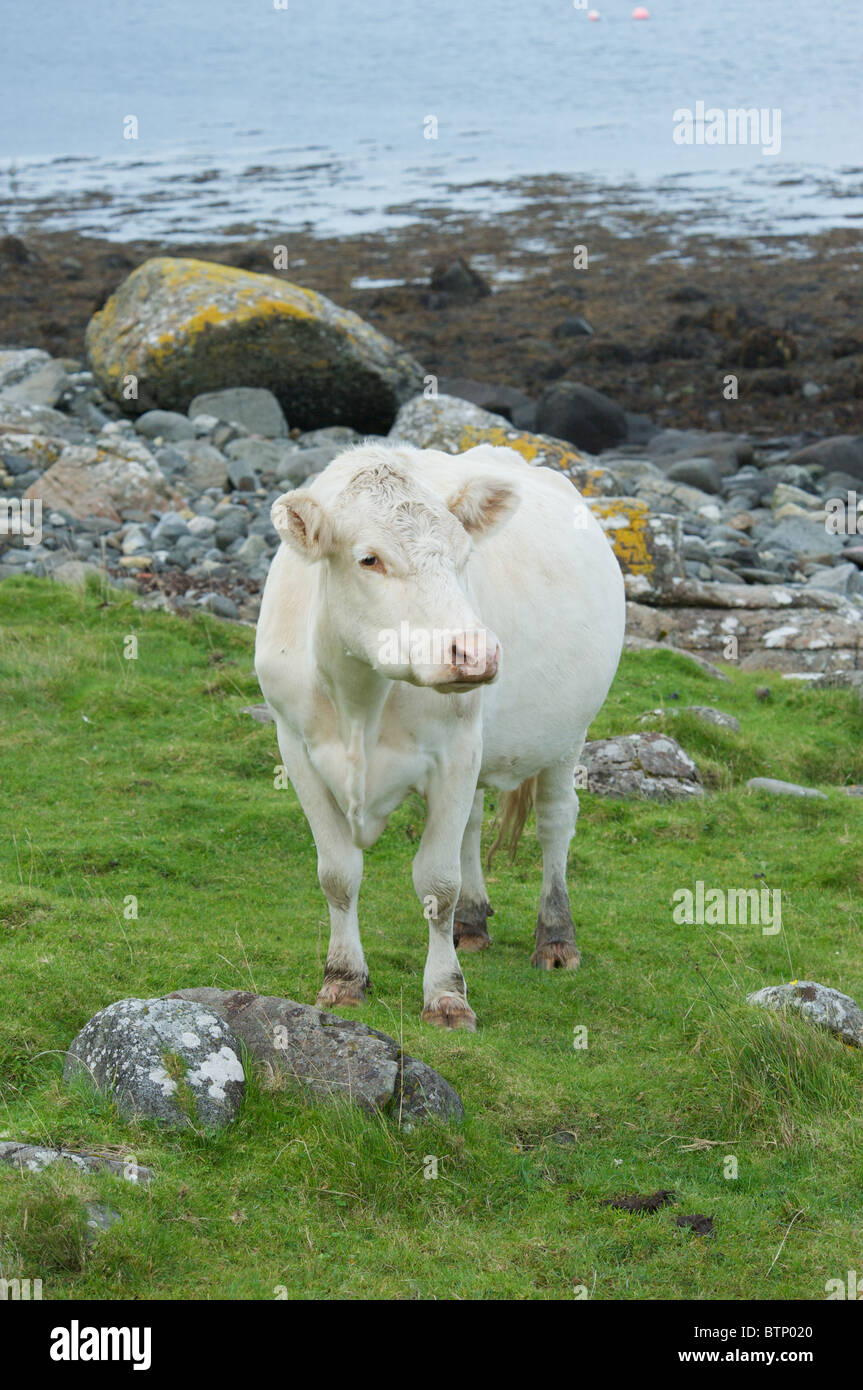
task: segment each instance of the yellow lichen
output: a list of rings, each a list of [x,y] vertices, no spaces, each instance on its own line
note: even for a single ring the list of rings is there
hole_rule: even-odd
[[[618,500],[595,500],[590,503],[592,512],[604,527],[623,570],[627,573],[651,577],[655,568],[648,533],[649,508],[646,504],[635,499],[622,503]]]

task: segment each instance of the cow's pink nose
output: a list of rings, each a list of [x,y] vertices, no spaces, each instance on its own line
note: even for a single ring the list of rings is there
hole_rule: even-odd
[[[482,631],[458,633],[453,638],[450,651],[450,663],[460,681],[487,681],[493,679],[497,672],[500,659],[500,645],[492,634]]]

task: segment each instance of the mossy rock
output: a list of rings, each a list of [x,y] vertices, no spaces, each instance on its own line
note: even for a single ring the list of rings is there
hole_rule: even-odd
[[[343,310],[321,295],[281,279],[195,259],[157,257],[136,268],[89,323],[85,340],[92,369],[103,391],[131,415],[158,408],[185,412],[195,395],[237,386],[268,388],[280,402],[290,424],[305,430],[342,423],[365,433],[387,433],[401,403],[422,386],[422,370],[416,360],[350,311]],[[138,394],[127,400],[130,377]]]

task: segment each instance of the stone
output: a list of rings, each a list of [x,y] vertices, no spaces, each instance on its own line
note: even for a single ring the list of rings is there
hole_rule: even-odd
[[[39,349],[13,349],[0,351],[0,392],[16,385],[52,360],[47,352]]]
[[[763,669],[825,671],[854,670],[863,665],[863,628],[858,605],[836,593],[780,584],[730,584],[672,579],[668,587],[653,598],[654,607],[631,601],[626,608],[629,634],[662,641],[712,660],[725,655],[730,646],[736,646],[735,661],[741,670]]]
[[[213,446],[202,439],[177,441],[175,449],[187,460],[180,475],[192,491],[201,492],[210,487],[224,488],[228,482],[228,464],[223,455]]]
[[[502,416],[513,422],[515,412],[535,411],[535,403],[523,392],[515,388],[480,382],[467,378],[450,378],[439,381],[439,393],[468,401],[493,414]]]
[[[683,575],[681,522],[678,517],[651,513],[647,503],[635,498],[587,498],[587,505],[603,529],[617,557],[624,575],[628,597],[647,598],[667,590],[673,580]]]
[[[258,478],[252,467],[242,459],[229,459],[227,467],[229,487],[234,491],[254,492],[258,485]]]
[[[216,592],[204,594],[199,600],[200,605],[215,616],[228,620],[237,620],[240,616],[237,604],[227,596]]]
[[[0,397],[0,443],[6,444],[3,435],[16,434],[47,437],[72,443],[90,443],[90,436],[80,423],[66,414],[51,407],[6,400]]]
[[[98,1090],[111,1095],[123,1114],[158,1119],[178,1128],[221,1128],[235,1120],[245,1093],[245,1079],[237,1038],[222,1018],[200,1004],[173,998],[125,998],[98,1012],[78,1034],[67,1053],[63,1076],[67,1082],[82,1073]]]
[[[580,762],[586,773],[587,791],[618,799],[645,799],[660,800],[685,799],[703,795],[702,778],[694,762],[675,740],[659,732],[646,732],[586,742]]]
[[[280,1077],[299,1090],[324,1100],[347,1099],[369,1114],[384,1111],[404,1124],[423,1120],[433,1116],[461,1121],[465,1113],[458,1095],[444,1078],[420,1061],[403,1053],[396,1040],[356,1020],[348,1019],[284,998],[203,987],[176,991],[171,998],[193,1001],[223,1018],[265,1070]]]
[[[794,1010],[804,1018],[836,1035],[850,1045],[863,1048],[863,1012],[851,997],[831,987],[812,981],[797,981],[786,984],[765,987],[746,996],[746,1003],[774,1011]]]
[[[748,779],[746,785],[748,791],[763,791],[772,795],[784,795],[797,797],[827,799],[825,794],[817,789],[809,788],[777,779],[761,777]]]
[[[182,440],[192,439],[196,437],[195,427],[187,416],[178,412],[163,410],[151,410],[145,412],[135,420],[135,429],[144,437],[152,440],[159,439],[166,443],[173,443]]]
[[[718,465],[714,459],[706,457],[676,460],[667,468],[665,476],[670,481],[684,483],[708,494],[718,494],[721,489],[721,473]]]
[[[759,552],[763,553],[770,549],[792,554],[799,560],[821,560],[828,563],[842,552],[845,541],[844,535],[833,535],[825,529],[823,520],[800,515],[787,518],[765,532],[759,542]]]
[[[69,388],[70,384],[68,375],[59,362],[50,360],[30,372],[17,384],[3,389],[2,398],[4,402],[9,402],[48,407],[55,407]]]
[[[459,256],[454,261],[439,265],[433,269],[430,281],[431,289],[452,298],[463,300],[471,300],[488,296],[491,292],[490,287],[484,279],[463,257]]]
[[[80,519],[90,516],[101,516],[119,521],[123,512],[131,507],[145,512],[165,509],[170,503],[180,500],[153,457],[139,440],[111,434],[97,445],[65,445],[55,463],[23,494],[28,498],[40,498],[44,506],[64,511],[68,516]]]
[[[171,543],[189,534],[189,526],[186,519],[176,511],[169,511],[164,514],[152,531],[151,538],[154,544],[161,543]]]
[[[99,1235],[108,1230],[118,1222],[122,1220],[121,1214],[107,1204],[90,1201],[86,1201],[83,1205],[85,1220],[85,1238],[88,1244],[92,1244]]]
[[[401,404],[422,388],[423,370],[411,356],[353,313],[340,308],[320,294],[279,278],[194,259],[158,257],[139,265],[91,320],[86,331],[87,350],[94,376],[105,394],[127,412],[158,408],[185,411],[199,394],[240,386],[271,390],[291,423],[303,430],[340,422],[367,433],[386,433]],[[132,372],[139,380],[138,402],[123,399],[123,379]]]
[[[627,438],[627,424],[624,411],[608,397],[592,388],[576,382],[557,382],[543,393],[537,405],[536,426],[538,431],[567,442],[594,454],[619,444]]]
[[[829,437],[794,452],[785,459],[785,466],[801,465],[807,467],[815,463],[823,468],[826,473],[837,472],[846,474],[858,482],[863,482],[863,435],[851,436],[843,435]]]
[[[18,1141],[1,1141],[0,1146],[0,1162],[16,1167],[21,1171],[38,1172],[55,1164],[68,1165],[90,1172],[106,1171],[125,1180],[146,1185],[152,1180],[150,1170],[129,1158],[114,1158],[46,1147]]]
[[[668,716],[676,716],[681,713],[688,713],[704,722],[712,724],[739,733],[740,725],[736,717],[713,707],[703,706],[679,706],[675,705],[651,710],[640,716],[639,722],[647,722],[653,719]]]
[[[50,572],[51,578],[56,582],[71,588],[83,589],[86,585],[88,575],[98,576],[101,580],[110,582],[104,569],[97,564],[75,559],[66,559],[52,566]]]
[[[809,575],[807,581],[807,588],[827,590],[851,597],[863,593],[863,575],[855,564],[848,562],[825,568],[819,568]]]
[[[230,389],[205,393],[195,397],[189,405],[188,414],[190,418],[200,415],[214,416],[219,421],[238,423],[252,434],[270,438],[287,437],[288,426],[279,402],[271,391],[259,388],[236,387]]]
[[[483,410],[469,402],[440,394],[437,398],[416,397],[402,407],[390,432],[390,439],[423,448],[435,448],[451,454],[463,453],[482,444],[513,449],[529,464],[547,466],[565,472],[585,496],[606,496],[617,491],[616,481],[608,471],[594,462],[584,460],[580,454],[559,440],[517,429],[506,419]]]
[[[636,481],[634,490],[637,496],[648,504],[653,510],[680,515],[697,513],[701,507],[711,505],[711,495],[686,483],[678,482],[666,477],[645,476]]]

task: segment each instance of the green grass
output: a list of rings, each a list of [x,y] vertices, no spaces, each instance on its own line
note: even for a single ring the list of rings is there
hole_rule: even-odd
[[[0,585],[0,797],[0,1133],[5,1137],[133,1156],[154,1171],[151,1188],[66,1170],[26,1176],[0,1166],[0,1277],[42,1278],[45,1298],[267,1298],[432,1298],[573,1298],[581,1285],[594,1299],[824,1298],[824,1281],[863,1267],[862,1055],[796,1019],[770,1018],[743,1005],[744,994],[767,983],[813,977],[861,998],[861,804],[830,788],[863,780],[863,712],[853,691],[801,689],[774,676],[736,674],[722,684],[671,653],[628,654],[592,736],[635,730],[639,713],[662,704],[715,703],[741,719],[736,736],[683,715],[665,724],[697,760],[712,793],[696,804],[621,804],[585,795],[569,872],[583,967],[577,974],[540,974],[529,969],[541,864],[531,821],[514,865],[499,856],[489,878],[494,950],[464,962],[479,1033],[442,1033],[419,1024],[426,929],[409,877],[423,805],[407,801],[367,860],[360,915],[375,990],[361,1017],[443,1072],[466,1102],[464,1127],[429,1126],[406,1133],[341,1106],[316,1108],[254,1077],[240,1121],[216,1137],[126,1122],[83,1082],[61,1083],[63,1051],[89,1016],[112,1001],[195,985],[247,988],[313,1002],[322,974],[328,930],[310,833],[291,790],[274,790],[275,733],[238,712],[260,698],[252,668],[252,631],[210,620],[140,612],[118,591],[78,593],[25,577]],[[783,932],[674,925],[671,893],[700,879],[711,886],[782,888]],[[827,801],[772,799],[744,792],[753,774],[808,781],[829,790]],[[648,1216],[601,1207],[605,1196],[673,1187],[676,1203]],[[124,1219],[89,1244],[81,1234],[81,1200],[107,1201]],[[678,1213],[710,1214],[717,1232],[710,1240],[675,1225]],[[138,660],[124,660],[124,637],[138,637]],[[574,1028],[587,1028],[587,1048],[573,1047]],[[425,1178],[428,1155],[438,1158],[438,1179]]]

